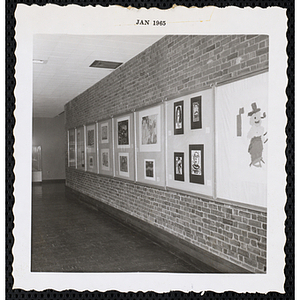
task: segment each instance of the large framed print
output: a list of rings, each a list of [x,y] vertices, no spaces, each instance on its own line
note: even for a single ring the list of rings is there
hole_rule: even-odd
[[[68,132],[68,166],[70,167],[74,167],[76,166],[75,155],[75,129],[70,129]]]
[[[135,160],[135,149],[134,126],[134,118],[133,113],[129,113],[113,118],[114,130],[114,155],[114,175],[120,178],[130,180],[134,180],[135,178],[134,166]]]
[[[92,124],[87,126],[86,127],[86,145],[87,165],[87,171],[94,172],[96,173],[97,171],[97,157],[96,153],[97,149],[96,142],[96,124]]]
[[[179,102],[174,102],[174,135],[183,134],[184,134],[184,106],[183,101],[177,101]]]
[[[197,129],[202,128],[202,111],[201,100],[201,96],[199,96],[191,98],[190,102],[191,104],[191,109],[190,107],[191,113],[190,119],[191,121],[191,129]]]
[[[141,152],[157,152],[161,151],[161,106],[157,106],[139,112],[139,121],[138,119],[139,125],[139,146]]]
[[[127,117],[118,118],[117,121],[117,147],[120,148],[130,148],[130,116],[125,116]]]
[[[113,150],[112,127],[112,119],[107,119],[109,120],[104,120],[97,123],[98,133],[98,164],[99,164],[98,168],[99,174],[107,175],[112,176],[113,174]]]
[[[82,126],[80,127],[78,127],[76,131],[77,133],[77,169],[85,170],[85,156],[84,135],[84,127]]]
[[[204,184],[204,145],[198,144],[200,145],[189,145],[189,162],[190,178],[190,182],[193,183]]]

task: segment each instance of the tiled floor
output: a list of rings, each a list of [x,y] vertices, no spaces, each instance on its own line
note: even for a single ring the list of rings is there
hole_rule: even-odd
[[[170,272],[179,273],[214,272],[215,270],[205,265],[192,265],[179,258],[163,247],[152,241],[141,233],[116,220],[105,213],[97,211],[73,199],[65,197],[65,186],[61,183],[45,183],[41,185],[33,185],[32,226],[32,272]]]

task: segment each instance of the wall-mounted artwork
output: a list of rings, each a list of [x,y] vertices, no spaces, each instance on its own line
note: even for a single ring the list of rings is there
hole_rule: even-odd
[[[183,102],[184,101],[174,102],[174,134],[176,135],[185,133],[184,132],[184,113],[183,108],[184,110]]]
[[[85,157],[84,140],[84,127],[80,127],[78,128],[77,129],[77,168],[83,170],[84,170],[85,166]]]
[[[161,135],[160,131],[161,129],[161,117],[160,106],[154,107],[143,111],[139,113],[139,121],[140,143],[140,151],[144,152],[149,151],[160,151],[161,145],[160,139]]]
[[[87,146],[90,147],[94,147],[95,134],[95,130],[93,128],[92,130],[88,130],[87,133]]]
[[[145,179],[154,180],[155,182],[155,160],[153,159],[145,159],[144,162],[144,173]]]
[[[129,177],[129,153],[119,153],[119,174],[122,176]]]
[[[175,180],[182,181],[184,181],[184,153],[182,152],[175,152],[174,155],[174,176]]]
[[[93,156],[89,156],[89,167],[93,168],[94,166],[94,161]]]
[[[101,149],[101,169],[107,171],[111,170],[110,169],[109,153],[109,149]]]
[[[75,167],[76,164],[75,159],[75,129],[70,129],[69,132],[69,157],[68,155],[69,161],[69,167]]]
[[[191,129],[197,129],[202,128],[202,113],[201,100],[201,96],[196,96],[198,97],[191,98]]]
[[[122,118],[117,120],[117,144],[118,148],[129,148],[130,146],[130,117],[128,116],[124,118]]]
[[[107,143],[109,142],[108,131],[108,123],[103,123],[105,124],[101,124],[101,143]]]
[[[189,149],[190,177],[190,182],[195,183],[204,184],[204,145],[202,144],[200,145],[189,145]]]

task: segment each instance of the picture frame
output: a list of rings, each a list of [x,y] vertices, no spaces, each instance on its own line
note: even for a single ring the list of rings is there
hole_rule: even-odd
[[[94,128],[92,129],[88,129],[87,132],[87,146],[91,148],[93,148],[95,144],[95,130]]]
[[[122,153],[120,152],[118,156],[119,156],[119,175],[122,176],[129,177],[129,153]]]
[[[130,116],[125,116],[127,117],[118,118],[117,121],[117,147],[120,148],[130,148]]]
[[[155,181],[155,160],[153,159],[144,159],[144,177],[145,179]]]
[[[75,129],[73,128],[74,129],[69,129],[68,134],[68,166],[71,167],[75,167],[76,164],[75,159],[75,140],[76,142],[75,135]]]
[[[161,105],[154,107],[139,112],[139,120],[138,118],[139,126],[139,144],[141,152],[157,152],[161,151]]]
[[[174,114],[173,112],[174,120],[174,135],[184,134],[184,102],[183,100],[174,103]]]
[[[110,169],[110,156],[109,149],[101,149],[101,170],[109,171]]]
[[[174,152],[174,179],[178,181],[184,181],[184,152]]]
[[[94,160],[93,156],[89,156],[89,161],[88,159],[89,163],[89,167],[92,168],[94,167]]]
[[[204,145],[202,144],[198,144],[194,145],[189,145],[189,163],[190,181],[191,183],[204,184]]]
[[[109,143],[109,127],[108,123],[105,123],[101,124],[100,131],[101,129],[101,143]]]
[[[198,129],[202,128],[202,108],[201,104],[202,100],[201,96],[199,96],[191,98],[191,129]]]

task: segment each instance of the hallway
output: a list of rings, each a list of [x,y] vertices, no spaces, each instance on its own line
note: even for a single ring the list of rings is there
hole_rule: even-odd
[[[192,265],[176,256],[171,251],[152,241],[140,232],[133,229],[113,218],[105,212],[98,211],[76,200],[66,196],[64,183],[43,183],[39,185],[33,185],[32,190],[32,247],[31,272],[168,272],[179,273],[218,272],[205,264]]]

